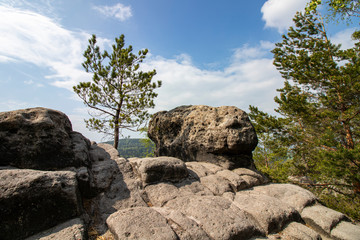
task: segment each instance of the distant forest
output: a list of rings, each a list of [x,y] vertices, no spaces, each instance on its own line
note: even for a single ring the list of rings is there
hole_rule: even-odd
[[[138,138],[134,139],[127,138],[125,139],[120,139],[119,142],[118,148],[119,154],[120,156],[125,158],[138,157],[150,157],[154,156],[154,151],[155,145],[151,140],[147,139],[142,139]],[[108,141],[110,142],[105,142],[112,145],[114,141]]]

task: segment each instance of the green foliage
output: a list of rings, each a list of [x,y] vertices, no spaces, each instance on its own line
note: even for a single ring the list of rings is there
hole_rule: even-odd
[[[149,141],[146,141],[146,144],[144,144],[144,140],[146,140],[142,138],[136,139],[124,138],[126,139],[120,139],[119,142],[118,147],[119,155],[122,157],[126,158],[137,157],[141,158],[146,157],[153,157],[154,155],[155,144],[149,139]],[[109,144],[113,144],[112,140],[111,142],[110,140]]]
[[[255,163],[259,169],[263,171],[276,181],[283,182],[290,176],[305,176],[313,180],[309,186],[328,206],[336,206],[330,196],[339,201],[336,209],[343,211],[358,220],[360,215],[355,213],[360,206],[360,124],[360,42],[356,43],[354,47],[346,50],[341,50],[339,45],[332,44],[327,35],[324,23],[315,10],[303,13],[297,13],[294,18],[295,26],[289,28],[288,33],[283,36],[282,42],[276,44],[276,48],[272,51],[274,55],[274,64],[285,80],[283,88],[277,90],[280,95],[274,99],[278,105],[277,112],[279,117],[269,115],[250,105],[250,117],[257,131],[260,143],[254,154]],[[344,202],[352,197],[355,205],[350,206]]]
[[[148,53],[147,49],[139,51],[138,56],[132,53],[133,49],[131,45],[125,48],[124,34],[115,39],[115,44],[112,45],[112,54],[105,51],[101,52],[96,40],[96,36],[94,34],[89,41],[88,49],[84,52],[85,62],[82,64],[86,71],[92,73],[93,77],[91,82],[82,82],[72,88],[83,101],[84,103],[94,111],[91,112],[92,118],[85,120],[87,128],[103,133],[112,135],[114,138],[114,146],[117,147],[121,129],[133,130],[144,124],[149,117],[146,109],[155,107],[153,99],[158,95],[153,91],[161,86],[161,82],[152,82],[152,78],[157,74],[155,70],[144,72],[139,70],[140,66]]]
[[[318,0],[311,0],[308,4],[305,10],[306,10],[307,14],[318,11],[319,6],[321,5],[325,6],[328,20],[335,20],[335,22],[338,17],[341,20],[351,21],[350,17],[360,17],[360,0],[324,0],[326,1]]]

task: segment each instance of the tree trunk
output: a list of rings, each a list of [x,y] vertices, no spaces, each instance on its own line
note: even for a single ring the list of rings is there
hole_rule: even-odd
[[[114,134],[114,145],[113,145],[116,150],[118,148],[119,138],[119,128],[118,124],[115,125]]]
[[[114,145],[113,145],[116,150],[118,148],[119,138],[119,119],[120,111],[120,107],[117,108],[119,109],[117,109],[114,121]]]

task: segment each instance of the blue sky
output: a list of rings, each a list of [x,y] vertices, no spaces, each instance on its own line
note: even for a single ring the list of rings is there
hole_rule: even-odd
[[[224,1],[214,0],[116,0],[0,0],[0,111],[7,111],[24,108],[41,106],[59,110],[67,114],[72,122],[74,130],[82,133],[87,137],[98,142],[102,140],[102,135],[87,130],[83,121],[88,115],[88,110],[72,91],[72,87],[81,81],[89,81],[92,77],[84,71],[81,65],[83,60],[82,54],[87,46],[87,41],[92,34],[96,34],[102,49],[109,47],[115,37],[125,33],[126,45],[131,44],[136,50],[148,48],[150,53],[143,65],[143,69],[157,69],[155,80],[162,80],[163,86],[157,91],[159,95],[155,102],[156,106],[151,112],[166,110],[182,105],[192,105],[201,104],[214,106],[233,105],[247,111],[249,105],[257,106],[263,110],[271,113],[276,106],[273,100],[277,93],[276,89],[282,87],[283,81],[272,64],[272,51],[275,43],[281,41],[281,36],[291,24],[292,15],[306,6],[306,0],[262,0],[250,1],[228,0]],[[339,25],[329,27],[332,40],[346,47],[351,47],[353,43],[350,39],[351,27]],[[125,136],[138,137],[137,133],[125,132]]]

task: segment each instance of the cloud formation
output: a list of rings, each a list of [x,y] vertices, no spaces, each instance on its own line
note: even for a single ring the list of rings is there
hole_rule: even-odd
[[[155,78],[163,81],[163,86],[156,91],[160,94],[156,100],[156,107],[155,111],[168,110],[180,105],[190,105],[201,104],[214,106],[233,105],[241,108],[247,111],[248,105],[253,105],[258,106],[265,111],[272,112],[275,106],[273,99],[276,94],[276,89],[282,87],[283,81],[281,77],[273,65],[271,57],[265,57],[268,53],[270,44],[262,43],[257,46],[251,46],[245,45],[238,49],[234,49],[231,61],[223,70],[208,70],[199,68],[192,63],[190,55],[183,55],[177,56],[172,59],[167,59],[159,56],[148,59],[143,66],[144,70],[157,69],[157,74]]]
[[[94,6],[93,9],[108,17],[113,17],[121,21],[124,21],[132,17],[132,10],[130,6],[126,6],[120,3],[117,4],[112,6]]]
[[[297,11],[302,11],[305,7],[308,0],[267,0],[264,4],[261,9],[262,14],[263,14],[262,18],[265,22],[265,27],[272,28],[276,28],[280,34],[289,28],[292,24],[292,19]]]
[[[246,109],[249,104],[259,106],[266,111],[270,111],[274,108],[272,100],[276,93],[275,89],[282,86],[282,80],[272,64],[272,58],[266,56],[273,47],[273,43],[261,42],[256,46],[244,45],[238,49],[234,49],[230,62],[221,70],[208,70],[197,67],[191,60],[191,56],[184,54],[169,59],[158,56],[149,57],[144,64],[144,69],[156,69],[158,73],[155,78],[163,81],[163,86],[158,90],[159,96],[156,101],[157,106],[155,110],[168,110],[174,107],[185,104],[202,104],[218,106],[223,105],[234,105]],[[82,32],[76,32],[67,30],[50,18],[39,14],[10,7],[0,6],[0,32],[0,57],[1,61],[25,62],[49,69],[51,74],[45,76],[52,85],[72,91],[72,87],[81,81],[89,81],[91,76],[82,69],[81,64],[83,60],[82,53],[85,48],[90,34]],[[98,38],[100,45],[109,44],[110,40]]]
[[[0,62],[24,62],[31,63],[40,67],[48,68],[53,74],[44,77],[50,79],[52,84],[56,86],[71,89],[74,84],[89,79],[89,75],[82,70],[81,63],[83,61],[82,52],[86,47],[87,39],[91,36],[83,32],[73,32],[66,29],[52,19],[40,14],[26,10],[22,10],[8,6],[0,6],[0,33]]]

